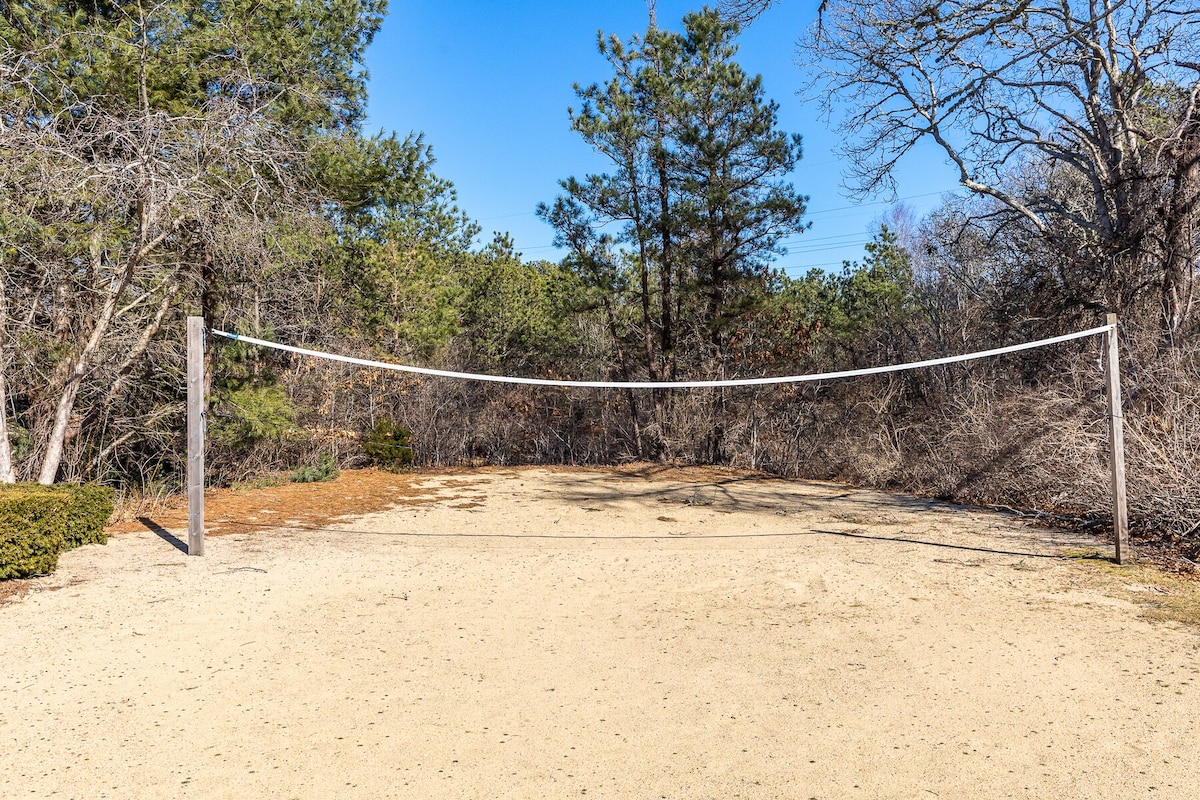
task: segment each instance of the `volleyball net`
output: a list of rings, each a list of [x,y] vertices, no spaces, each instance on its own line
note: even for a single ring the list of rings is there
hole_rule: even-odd
[[[447,370],[347,356],[214,329],[211,334],[225,339],[300,356],[326,360],[366,368],[401,372],[454,380],[574,389],[675,390],[769,386],[837,380],[926,368],[995,357],[1101,335],[1105,337],[1104,356],[1113,498],[1113,524],[1117,563],[1124,563],[1128,553],[1122,421],[1117,334],[1118,324],[1115,315],[1108,315],[1107,324],[1063,335],[963,354],[857,369],[779,376],[767,376],[718,380],[645,381],[569,380],[523,377]],[[203,367],[204,335],[203,320],[191,316],[188,320],[188,433],[189,554],[203,555]]]
[[[445,370],[351,357],[275,342],[213,329],[213,335],[236,341],[294,354],[376,369],[389,370],[459,380],[551,387],[606,389],[685,389],[749,387],[833,380],[909,370],[980,359],[1049,346],[1068,341],[1106,334],[1115,329],[1115,323],[1077,332],[1035,341],[970,353],[911,362],[858,369],[796,375],[713,380],[663,381],[605,381],[565,380],[519,377]]]

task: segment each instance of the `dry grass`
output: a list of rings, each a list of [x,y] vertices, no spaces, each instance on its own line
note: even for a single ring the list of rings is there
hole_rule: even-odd
[[[1155,564],[1117,565],[1106,559],[1084,558],[1078,564],[1081,580],[1105,593],[1131,602],[1140,607],[1142,617],[1150,621],[1175,623],[1200,628],[1200,581],[1193,575],[1178,574],[1167,571]]]
[[[27,578],[8,579],[0,582],[0,606],[18,599],[22,597],[30,591],[33,585],[35,579]]]
[[[343,471],[336,480],[320,483],[288,483],[275,486],[211,489],[205,494],[206,532],[213,536],[251,532],[286,524],[320,527],[351,517],[376,512],[404,504],[415,505],[447,498],[428,495],[418,486],[424,474],[415,472],[397,473],[371,469]],[[187,528],[186,497],[177,496],[154,508],[153,512],[124,519],[112,527],[115,532],[144,528],[153,525],[169,529]],[[451,470],[436,470],[435,474],[446,474]]]

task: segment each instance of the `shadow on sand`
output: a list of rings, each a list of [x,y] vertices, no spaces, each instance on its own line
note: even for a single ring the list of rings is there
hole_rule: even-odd
[[[149,530],[154,533],[161,539],[173,546],[182,553],[188,554],[187,544],[152,519],[145,517],[138,517],[138,522],[145,526]]]

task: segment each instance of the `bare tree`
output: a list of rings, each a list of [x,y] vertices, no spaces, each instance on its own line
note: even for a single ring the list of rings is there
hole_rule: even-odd
[[[939,146],[966,189],[995,200],[998,209],[1058,246],[1059,257],[1080,262],[1078,271],[1094,277],[1079,302],[1124,313],[1154,310],[1168,342],[1194,329],[1195,280],[1200,234],[1200,11],[1192,0],[1023,0],[1012,5],[970,0],[934,4],[923,0],[843,0],[829,4],[820,26],[803,39],[799,59],[813,71],[812,92],[841,126],[849,187],[860,194],[894,189],[893,168],[921,141]]]
[[[772,7],[778,4],[780,0],[721,0],[718,7],[723,17],[727,19],[738,23],[744,26],[750,24]],[[821,0],[818,9],[818,15],[822,15],[829,0]]]
[[[126,389],[126,377],[146,350],[184,286],[198,283],[190,253],[200,244],[216,253],[247,245],[270,233],[265,229],[279,220],[287,195],[305,197],[302,186],[289,185],[288,172],[302,160],[295,148],[267,122],[229,104],[214,104],[195,116],[175,117],[159,113],[89,115],[81,120],[68,115],[8,129],[1,134],[0,182],[9,205],[8,213],[29,223],[30,229],[6,237],[13,247],[6,268],[23,288],[11,296],[24,307],[29,323],[26,340],[41,342],[41,364],[50,365],[35,399],[34,436],[41,463],[36,476],[42,484],[55,481],[66,443],[78,432],[83,418],[73,412],[83,383],[104,378],[100,404],[107,407]]]
[[[5,360],[17,360],[13,332],[25,346],[19,357],[26,380],[22,401],[37,464],[22,464],[20,473],[47,485],[57,480],[65,449],[87,423],[104,418],[129,385],[128,377],[185,291],[213,278],[212,259],[243,252],[275,234],[285,218],[313,219],[319,201],[308,184],[304,143],[280,122],[275,107],[285,93],[265,90],[235,65],[222,85],[244,89],[216,93],[196,108],[167,111],[151,107],[146,17],[141,13],[133,27],[135,99],[79,94],[53,67],[54,50],[6,52],[2,63],[7,85],[0,114],[0,237],[4,276],[0,323]],[[3,447],[0,466],[0,479],[13,474],[11,451]],[[197,261],[210,265],[204,275],[197,275]],[[76,410],[85,395],[89,406],[81,413]],[[0,433],[7,429],[7,415],[0,417]]]

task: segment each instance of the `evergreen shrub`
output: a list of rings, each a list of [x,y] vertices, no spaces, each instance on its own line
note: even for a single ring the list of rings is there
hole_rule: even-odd
[[[66,493],[49,491],[40,486],[10,485],[0,488],[0,580],[53,572],[57,565],[58,557],[64,546],[66,535],[69,497]]]
[[[411,466],[414,457],[411,444],[412,434],[408,427],[389,419],[379,419],[370,431],[362,437],[363,452],[377,465],[385,469],[393,470]]]
[[[92,484],[57,484],[47,488],[66,494],[69,498],[64,546],[65,551],[87,544],[107,544],[107,537],[105,527],[115,508],[115,493],[111,487]]]
[[[52,486],[33,484],[0,485],[0,580],[54,572],[60,551],[91,543],[105,543],[107,539],[104,528],[114,508],[114,494],[111,488],[94,485],[61,484]]]
[[[308,483],[329,481],[338,478],[340,471],[336,462],[330,453],[324,453],[317,465],[304,466],[297,469],[291,476],[292,483]]]

